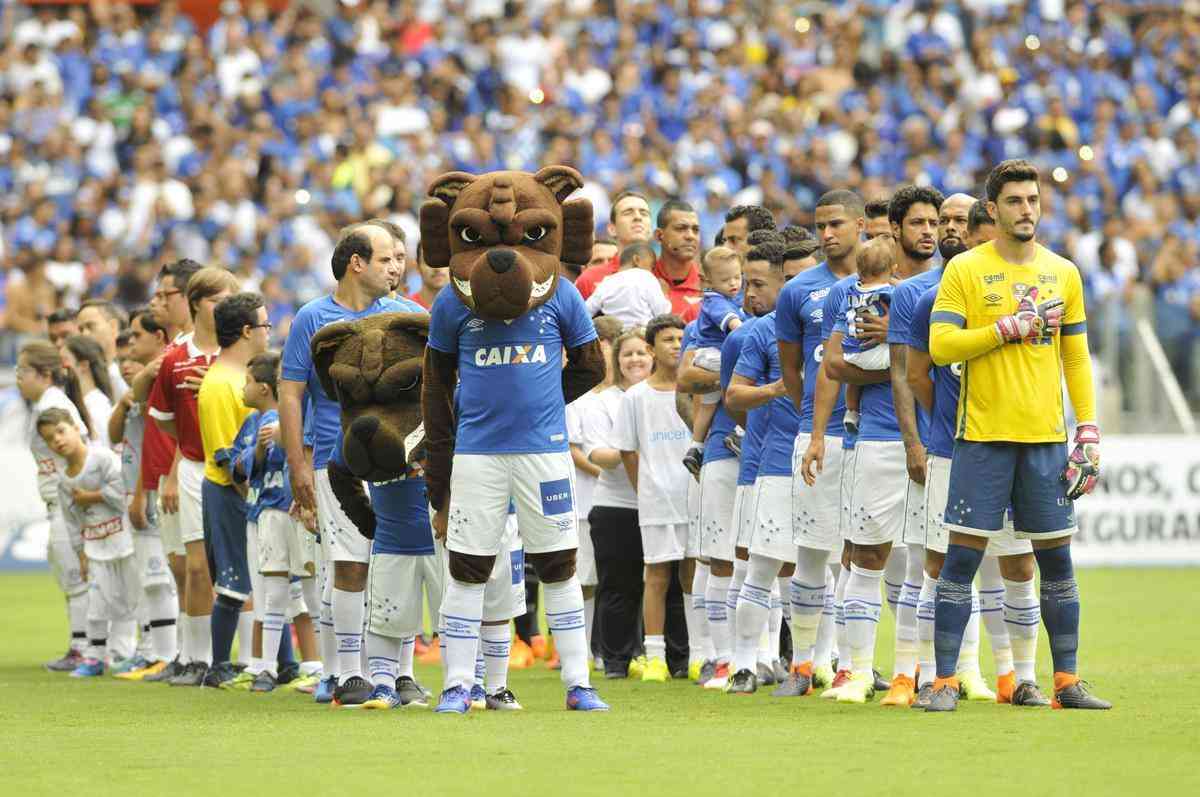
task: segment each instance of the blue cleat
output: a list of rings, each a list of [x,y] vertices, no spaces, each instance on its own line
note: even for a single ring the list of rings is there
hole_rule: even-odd
[[[486,709],[487,705],[487,695],[485,690],[480,684],[476,683],[471,688],[470,693],[471,708],[481,710]]]
[[[138,654],[131,657],[114,663],[110,669],[110,674],[115,676],[127,674],[134,671],[144,669],[150,666],[153,663]]]
[[[105,668],[103,661],[93,658],[86,658],[70,673],[70,677],[77,678],[84,678],[100,676],[104,674]]]
[[[568,690],[566,700],[566,706],[569,710],[584,711],[610,711],[610,706],[600,699],[595,689],[589,687],[575,686]]]
[[[470,710],[472,702],[469,691],[461,686],[455,686],[443,691],[435,711],[437,713],[454,713],[465,714]]]
[[[327,704],[332,703],[334,692],[337,686],[337,680],[336,676],[327,676],[319,682],[313,692],[313,696],[316,703],[323,704]]]
[[[385,684],[381,684],[374,687],[371,693],[362,704],[362,708],[367,710],[382,709],[384,710],[396,708],[402,705],[401,699],[395,689]]]

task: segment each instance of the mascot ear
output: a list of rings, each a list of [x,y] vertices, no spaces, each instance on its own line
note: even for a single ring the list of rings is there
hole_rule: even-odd
[[[562,165],[555,165],[543,168],[534,175],[534,180],[546,186],[555,196],[559,203],[563,203],[569,195],[583,186],[583,179],[578,171],[570,167]]]
[[[594,229],[594,220],[592,204],[589,199],[581,198],[566,202],[563,206],[563,232],[561,262],[578,265],[586,265],[590,260],[592,253]]]
[[[461,191],[475,180],[475,176],[462,172],[450,172],[440,176],[431,183],[427,192],[430,198],[423,203],[419,213],[422,249],[425,261],[429,266],[439,268],[448,267],[451,255],[448,220],[450,210]]]
[[[337,352],[343,341],[355,334],[356,328],[354,322],[345,321],[329,325],[321,329],[313,336],[310,346],[314,368],[324,391],[331,400],[338,401],[334,378],[329,373]]]
[[[450,172],[439,176],[428,186],[427,195],[440,200],[448,207],[452,206],[463,189],[476,180],[476,176],[463,172]]]
[[[395,313],[393,318],[388,323],[388,329],[401,329],[412,333],[423,339],[428,339],[430,324],[430,315],[423,313]]]

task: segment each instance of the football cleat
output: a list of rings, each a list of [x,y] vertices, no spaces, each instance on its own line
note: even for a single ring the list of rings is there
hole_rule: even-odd
[[[329,675],[325,677],[317,684],[312,693],[315,702],[319,704],[327,704],[332,702],[334,693],[338,685],[338,680],[336,676]]]
[[[221,662],[208,668],[200,685],[204,688],[230,688],[231,683],[236,679],[239,674],[231,662]]]
[[[474,710],[482,710],[486,709],[486,693],[482,685],[476,683],[470,688],[469,695],[471,703],[470,709]]]
[[[829,687],[819,695],[823,699],[837,699],[841,689],[848,684],[851,678],[851,673],[847,670],[838,670],[830,683]]]
[[[606,712],[610,710],[610,706],[601,699],[593,688],[580,686],[576,686],[569,689],[566,696],[566,706],[568,710],[583,711],[595,711]]]
[[[703,660],[696,659],[689,662],[687,674],[688,679],[694,682],[699,682],[701,671],[704,665]]]
[[[277,678],[268,671],[264,670],[255,676],[248,690],[253,693],[269,693],[275,690],[279,685]]]
[[[698,479],[699,477],[703,462],[703,452],[697,445],[693,445],[687,452],[682,460],[684,466],[692,476]]]
[[[70,674],[70,677],[77,678],[84,678],[95,677],[103,675],[105,670],[105,666],[103,660],[92,658],[84,658]]]
[[[915,685],[913,679],[903,674],[895,675],[887,693],[881,701],[882,706],[911,706],[915,699]]]
[[[977,670],[970,672],[960,672],[957,677],[960,685],[960,697],[964,697],[969,701],[996,702],[996,694],[989,689],[982,676]]]
[[[697,685],[703,687],[715,674],[717,665],[714,660],[708,659],[703,662],[700,668],[696,681]]]
[[[305,694],[312,694],[320,681],[320,672],[306,675],[303,674],[286,685],[285,689]]]
[[[288,662],[278,666],[276,680],[277,686],[285,686],[302,677],[299,664],[295,662]]]
[[[185,665],[181,664],[177,656],[156,673],[145,675],[141,680],[148,682],[168,682],[182,672]]]
[[[924,710],[928,707],[933,695],[933,686],[932,682],[928,682],[920,686],[911,705],[912,709]]]
[[[830,665],[814,667],[812,677],[812,685],[814,689],[824,689],[828,688],[832,685],[834,678],[834,670]]]
[[[1035,682],[1031,681],[1023,681],[1018,683],[1013,692],[1011,701],[1012,705],[1020,707],[1043,707],[1051,705],[1051,701],[1045,697]]]
[[[872,674],[853,675],[847,684],[840,688],[836,700],[840,703],[848,703],[863,704],[869,701],[874,697],[876,679]]]
[[[130,681],[139,681],[144,680],[165,670],[169,664],[165,661],[159,661],[151,663],[147,663],[144,667],[121,674],[114,675],[120,679]]]
[[[665,683],[670,680],[671,676],[668,666],[665,660],[656,657],[648,660],[644,668],[641,678],[641,682]]]
[[[135,655],[117,662],[114,662],[110,668],[110,672],[114,677],[123,676],[135,671],[145,669],[151,662],[140,655]]]
[[[1055,674],[1056,687],[1051,708],[1060,709],[1107,710],[1112,708],[1112,704],[1091,694],[1087,688],[1087,684],[1076,677],[1073,681],[1065,684],[1061,683],[1066,680],[1061,672]]]
[[[370,683],[364,678],[360,676],[352,676],[344,682],[340,682],[334,691],[332,703],[333,707],[354,708],[361,707],[362,703],[369,697],[373,689]]]
[[[933,685],[933,691],[928,705],[925,709],[926,712],[952,712],[957,710],[959,699],[959,685],[954,681],[958,679],[936,679]]]
[[[362,704],[363,710],[386,710],[396,708],[401,706],[401,700],[395,689],[385,684],[375,685],[368,697]]]
[[[758,687],[758,682],[756,674],[748,669],[743,669],[736,672],[730,680],[725,689],[726,693],[731,694],[752,694],[756,692]]]
[[[55,672],[73,672],[82,662],[84,658],[80,651],[74,649],[70,649],[61,658],[45,663],[45,668],[50,671]]]
[[[399,696],[402,707],[427,708],[429,697],[426,692],[414,678],[407,676],[400,676],[395,683],[395,692]]]
[[[797,665],[792,665],[785,679],[781,681],[779,686],[771,693],[772,697],[793,697],[804,696],[812,692],[812,666],[810,661]]]
[[[179,674],[167,681],[171,686],[198,687],[202,685],[208,670],[208,666],[205,662],[199,661],[193,661],[184,666]]]
[[[775,672],[770,662],[758,662],[756,666],[756,675],[758,683],[763,686],[768,686],[776,683]]]
[[[509,689],[506,688],[494,694],[487,694],[485,698],[486,710],[512,711],[518,711],[524,709]]]
[[[715,669],[711,678],[704,682],[703,688],[711,690],[724,690],[728,686],[729,680],[729,663],[720,663],[715,665]]]
[[[996,698],[996,702],[1002,704],[1012,704],[1012,696],[1016,686],[1016,682],[1015,671],[1011,671],[997,677]]]
[[[511,643],[509,665],[510,669],[526,669],[534,665],[535,659],[535,655],[529,644],[517,637]]]
[[[454,686],[442,692],[438,704],[435,709],[435,713],[452,713],[465,714],[471,709],[471,697],[469,691],[461,686]]]
[[[634,658],[630,661],[628,669],[628,677],[635,679],[640,679],[645,671],[647,660],[646,656],[642,655]]]
[[[882,674],[878,670],[872,669],[873,679],[873,687],[875,691],[887,691],[890,687],[890,682],[883,678]]]
[[[221,688],[243,691],[249,691],[256,679],[256,675],[244,670],[228,682],[221,684]]]

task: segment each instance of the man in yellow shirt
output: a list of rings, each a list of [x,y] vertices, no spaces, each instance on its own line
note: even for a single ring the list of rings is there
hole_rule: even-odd
[[[1076,673],[1080,600],[1071,562],[1070,538],[1077,529],[1072,501],[1093,489],[1099,472],[1099,439],[1081,279],[1075,266],[1034,241],[1041,214],[1039,174],[1029,161],[1008,160],[995,167],[986,182],[988,210],[996,222],[997,238],[954,258],[945,268],[931,316],[930,355],[936,365],[962,364],[956,436],[944,519],[950,530],[949,546],[938,582],[935,615],[936,681],[929,711],[954,711],[959,696],[955,670],[964,629],[971,610],[971,585],[990,537],[1000,533],[1010,508],[1016,537],[1031,538],[1040,574],[1042,618],[1049,635],[1055,671],[1055,708],[1108,709],[1112,705],[1088,693]],[[1062,384],[1064,379],[1077,419],[1074,451],[1067,457]]]
[[[218,687],[237,676],[230,660],[232,644],[244,603],[250,596],[250,576],[247,558],[246,511],[244,497],[233,485],[227,471],[221,463],[234,443],[242,423],[252,411],[244,405],[242,397],[248,362],[253,356],[266,350],[270,327],[263,298],[259,294],[243,292],[225,298],[214,309],[215,328],[220,351],[205,375],[198,394],[198,415],[205,460],[204,478],[201,489],[204,537],[216,593],[211,617],[212,639],[212,665],[205,677],[204,685]],[[244,623],[239,644],[250,646],[249,623]]]

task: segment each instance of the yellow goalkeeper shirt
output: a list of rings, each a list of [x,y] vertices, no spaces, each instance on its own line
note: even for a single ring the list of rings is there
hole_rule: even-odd
[[[1066,438],[1062,385],[1065,377],[1076,415],[1082,422],[1095,420],[1093,388],[1086,339],[1086,320],[1081,278],[1075,265],[1038,244],[1035,258],[1027,264],[1013,264],[1004,260],[990,241],[954,258],[945,268],[931,316],[930,355],[938,365],[963,362],[956,429],[957,438],[969,441],[1004,441],[1026,443],[1063,442]],[[1016,312],[1019,300],[1035,291],[1035,305],[1059,296],[1065,301],[1061,333],[1013,343],[1004,343],[994,325],[997,320]]]

